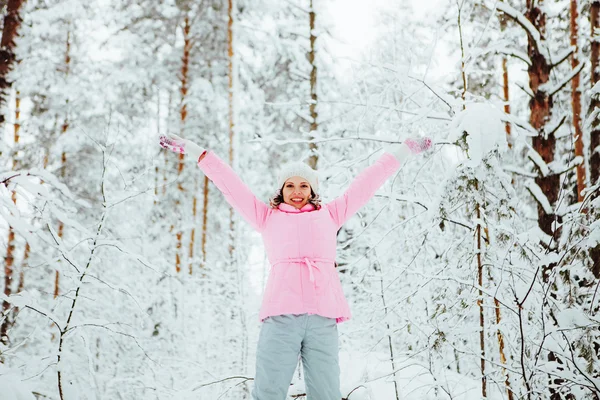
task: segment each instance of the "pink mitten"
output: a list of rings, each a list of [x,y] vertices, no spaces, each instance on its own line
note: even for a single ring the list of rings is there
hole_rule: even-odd
[[[415,139],[410,138],[405,140],[404,143],[405,144],[409,147],[410,151],[414,154],[418,154],[424,151],[425,151],[431,147],[432,142],[431,138],[427,137],[423,138],[419,138]]]
[[[200,156],[204,153],[206,149],[197,145],[193,142],[189,140],[180,137],[174,134],[169,134],[167,135],[161,135],[159,138],[159,142],[160,146],[168,150],[181,154],[186,154],[190,156],[193,160],[197,162]]]
[[[166,136],[162,134],[159,138],[159,143],[162,148],[181,154],[185,154],[185,140],[175,135]]]

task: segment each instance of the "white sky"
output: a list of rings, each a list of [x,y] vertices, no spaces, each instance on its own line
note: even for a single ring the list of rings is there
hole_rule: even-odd
[[[389,7],[393,7],[404,2],[409,5],[412,9],[411,13],[414,19],[427,21],[436,18],[441,7],[449,1],[447,0],[372,0],[368,1],[360,0],[334,0],[332,6],[334,21],[337,32],[343,36],[350,43],[354,44],[355,48],[362,50],[371,43],[376,27],[374,19],[374,12]]]

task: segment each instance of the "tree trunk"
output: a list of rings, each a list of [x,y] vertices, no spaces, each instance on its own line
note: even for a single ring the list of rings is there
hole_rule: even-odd
[[[591,4],[590,13],[591,37],[591,80],[590,87],[593,87],[600,79],[599,61],[600,53],[600,0],[593,0]],[[595,117],[592,122],[592,129],[590,135],[590,184],[593,185],[600,183],[600,122],[598,117]],[[592,262],[592,271],[595,277],[600,278],[600,244],[589,251]],[[600,111],[600,100],[597,95],[593,95],[590,101],[590,114],[596,110]],[[599,195],[599,190],[592,194],[592,198],[597,198]]]
[[[8,76],[16,59],[15,52],[16,43],[15,42],[21,22],[21,18],[19,14],[24,0],[9,0],[7,4],[6,12],[4,16],[2,36],[0,40],[0,107],[6,104],[12,82],[8,82]],[[7,244],[7,251],[5,265],[4,294],[8,296],[12,293],[11,287],[14,269],[15,233],[11,226],[9,229]],[[8,338],[7,333],[9,326],[8,315],[0,326],[0,342],[5,344],[8,343]],[[15,145],[19,140],[19,136],[18,113],[14,133]],[[4,315],[10,307],[10,304],[3,300],[2,311]],[[4,114],[0,114],[0,125],[3,125],[6,120]],[[18,92],[16,97],[17,105],[16,112],[19,113],[19,104],[20,100]],[[12,199],[16,204],[16,193],[12,192]],[[17,161],[13,158],[13,169]]]
[[[317,123],[318,114],[316,110],[318,98],[317,89],[317,69],[315,57],[315,44],[316,40],[315,31],[315,23],[316,15],[314,11],[313,0],[310,0],[309,24],[310,26],[310,49],[308,55],[308,59],[311,66],[310,79],[310,92],[311,102],[309,107],[311,119],[310,132],[316,132],[318,129],[318,121]],[[314,143],[310,143],[309,146],[311,153],[308,163],[313,169],[316,169],[318,160],[318,156],[316,152],[318,146]],[[311,138],[314,139],[314,138],[311,134]]]
[[[504,111],[506,114],[510,114],[509,93],[509,81],[507,65],[508,60],[506,56],[503,56],[502,59],[503,86],[503,91]],[[511,135],[511,125],[509,122],[505,122],[505,128],[507,137],[507,141],[509,148],[512,148],[513,143],[513,139]],[[499,16],[501,31],[504,32],[506,25],[506,18],[503,14]]]
[[[0,107],[7,103],[8,91],[12,83],[8,81],[8,76],[13,67],[15,60],[15,49],[16,45],[15,40],[18,35],[18,30],[22,21],[19,13],[25,0],[9,0],[7,4],[6,14],[4,16],[2,36],[0,43]],[[0,114],[0,125],[5,122],[5,118],[4,114]]]
[[[479,286],[477,303],[479,308],[480,338],[480,358],[481,380],[482,397],[487,399],[487,377],[485,371],[486,359],[485,344],[485,329],[484,306],[484,300],[482,288],[483,286],[483,278],[484,270],[483,272],[482,252],[483,252],[481,240],[481,211],[480,204],[476,203],[476,208],[477,228],[476,226],[477,250],[477,266],[478,284]],[[475,189],[479,191],[479,182],[475,181]]]
[[[11,226],[9,229],[7,244],[7,251],[4,270],[4,295],[8,297],[12,294],[11,286],[12,286],[14,267],[15,237],[15,233]],[[0,327],[0,343],[4,344],[8,344],[8,339],[7,332],[9,328],[9,321],[7,313],[11,304],[3,300],[2,313],[5,317]],[[12,199],[16,204],[16,194],[13,190]]]
[[[197,181],[195,181],[194,188],[192,206],[192,225],[190,237],[189,248],[189,274],[192,275],[193,271],[193,261],[195,242],[195,227],[197,212],[197,195],[198,186]]]
[[[65,55],[65,74],[68,79],[70,72],[70,63],[71,29],[69,25],[67,33]],[[70,122],[69,123],[68,109],[69,101],[67,97],[65,108],[65,117],[61,129],[61,135],[65,134],[68,131]],[[55,269],[54,290],[54,298],[57,298],[60,292],[60,274],[59,269]],[[63,182],[66,175],[67,161],[66,153],[63,149],[61,156],[61,177]],[[59,238],[62,238],[64,234],[64,222],[59,221],[57,234]]]
[[[205,175],[204,179],[203,190],[203,211],[202,234],[201,245],[202,257],[202,261],[201,268],[204,269],[206,265],[207,257],[206,251],[207,227],[208,206],[209,186],[209,178]],[[207,277],[203,271],[202,277]]]
[[[180,92],[181,96],[180,117],[180,125],[181,135],[185,136],[183,133],[187,118],[187,103],[189,66],[190,58],[190,52],[192,44],[190,36],[190,29],[189,14],[184,18],[183,37],[184,42],[183,51],[181,73],[181,85]],[[181,229],[177,229],[176,234],[176,272],[181,272],[182,256],[182,242],[183,232]],[[183,196],[185,190],[180,180],[178,180],[177,189],[178,187],[178,196],[175,202],[176,209],[180,207],[180,200]],[[180,177],[184,168],[184,154],[180,154],[179,156],[177,172],[178,177]]]
[[[480,343],[480,360],[481,388],[482,398],[487,398],[487,377],[485,371],[486,362],[485,341],[485,327],[484,302],[482,287],[483,287],[483,271],[481,233],[481,209],[478,200],[475,206],[476,226],[475,231],[477,254],[476,253],[478,285],[479,285],[477,303],[479,310],[479,321],[480,329],[479,333]],[[461,96],[463,110],[466,110],[467,79],[465,65],[465,55],[462,29],[461,16],[462,6],[457,4],[458,8],[457,23],[459,33],[461,56],[461,75],[463,86]],[[475,182],[475,190],[479,192],[479,183],[477,179]]]
[[[14,271],[15,236],[15,232],[9,224],[9,229],[7,243],[7,250],[5,262],[4,277],[4,295],[8,297],[12,294],[12,286]],[[10,303],[3,301],[2,304],[2,314],[6,316],[0,325],[0,343],[8,344],[8,338],[7,333],[13,321],[8,317],[7,312],[10,307]],[[20,137],[19,133],[20,129],[20,95],[17,90],[15,98],[15,108],[14,141],[15,147],[18,147]],[[14,190],[11,195],[12,202],[16,205],[17,200],[17,196]],[[14,171],[18,165],[15,157],[13,157],[12,168]],[[26,248],[26,256],[28,249],[28,245]]]
[[[590,18],[592,34],[591,47],[591,88],[600,80],[599,60],[600,54],[600,0],[594,0],[591,5],[590,14]],[[593,128],[591,133],[590,156],[590,176],[592,185],[599,183],[600,175],[600,124],[597,117],[593,123]],[[600,100],[595,95],[590,105],[592,110],[600,107]]]
[[[506,114],[510,114],[509,93],[509,82],[507,64],[507,57],[503,57],[502,60],[503,82],[503,99],[505,103],[504,106],[504,111]],[[511,135],[511,125],[509,122],[505,122],[505,128],[507,137],[507,141],[509,148],[512,148],[513,143],[513,139]]]
[[[228,42],[228,100],[229,132],[229,163],[233,168],[234,152],[234,129],[235,125],[234,114],[234,64],[233,35],[233,14],[234,10],[233,5],[233,0],[228,0],[228,28],[227,32]],[[230,207],[230,236],[229,251],[232,262],[234,258],[235,245],[234,243],[235,235],[234,209]]]
[[[157,206],[158,202],[158,188],[160,169],[159,171],[158,163],[155,167],[155,176],[154,199],[154,206]],[[157,132],[159,136],[162,134],[160,124],[161,109],[160,106],[160,89],[158,89],[157,92]]]
[[[572,87],[572,106],[574,133],[575,151],[575,156],[581,157],[581,163],[576,167],[577,181],[577,202],[583,202],[583,197],[582,192],[585,188],[585,177],[586,179],[585,168],[581,123],[581,105],[580,76],[578,73],[571,81]],[[578,0],[571,0],[570,15],[570,32],[571,46],[575,48],[570,62],[573,70],[579,65],[578,28]]]
[[[201,242],[202,260],[201,264],[202,274],[202,278],[206,278],[205,270],[207,259],[206,245],[207,241],[208,225],[208,215],[209,193],[209,179],[205,174],[203,185],[203,198],[202,233]],[[213,80],[212,65],[210,58],[207,63],[209,78],[210,83],[213,84],[214,78]]]
[[[528,54],[532,64],[528,67],[529,83],[533,96],[529,102],[530,112],[530,124],[538,131],[538,135],[532,139],[533,147],[541,157],[546,164],[552,163],[555,156],[556,140],[554,132],[545,132],[546,125],[550,118],[552,106],[552,99],[547,92],[540,88],[549,81],[551,68],[550,62],[537,46],[536,41],[528,34]],[[552,208],[554,209],[559,193],[559,175],[550,173],[545,176],[538,170],[538,175],[535,179],[535,183],[539,186]],[[536,3],[532,0],[528,0],[526,17],[540,33],[541,41],[545,39],[546,21],[546,16],[541,7],[541,2]],[[551,237],[555,246],[557,242],[558,230],[554,231],[552,226],[555,219],[555,213],[546,213],[542,204],[538,201],[538,224],[541,230]]]

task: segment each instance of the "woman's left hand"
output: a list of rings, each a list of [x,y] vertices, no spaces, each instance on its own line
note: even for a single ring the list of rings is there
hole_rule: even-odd
[[[407,139],[403,142],[410,150],[414,154],[418,154],[425,151],[431,147],[432,143],[432,139],[428,137],[422,138],[411,138]]]

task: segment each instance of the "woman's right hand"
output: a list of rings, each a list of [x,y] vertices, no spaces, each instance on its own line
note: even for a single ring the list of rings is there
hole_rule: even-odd
[[[191,156],[197,163],[200,157],[206,150],[193,142],[189,140],[180,137],[174,134],[168,134],[166,135],[161,135],[159,138],[159,143],[161,147],[179,154],[187,154]]]

